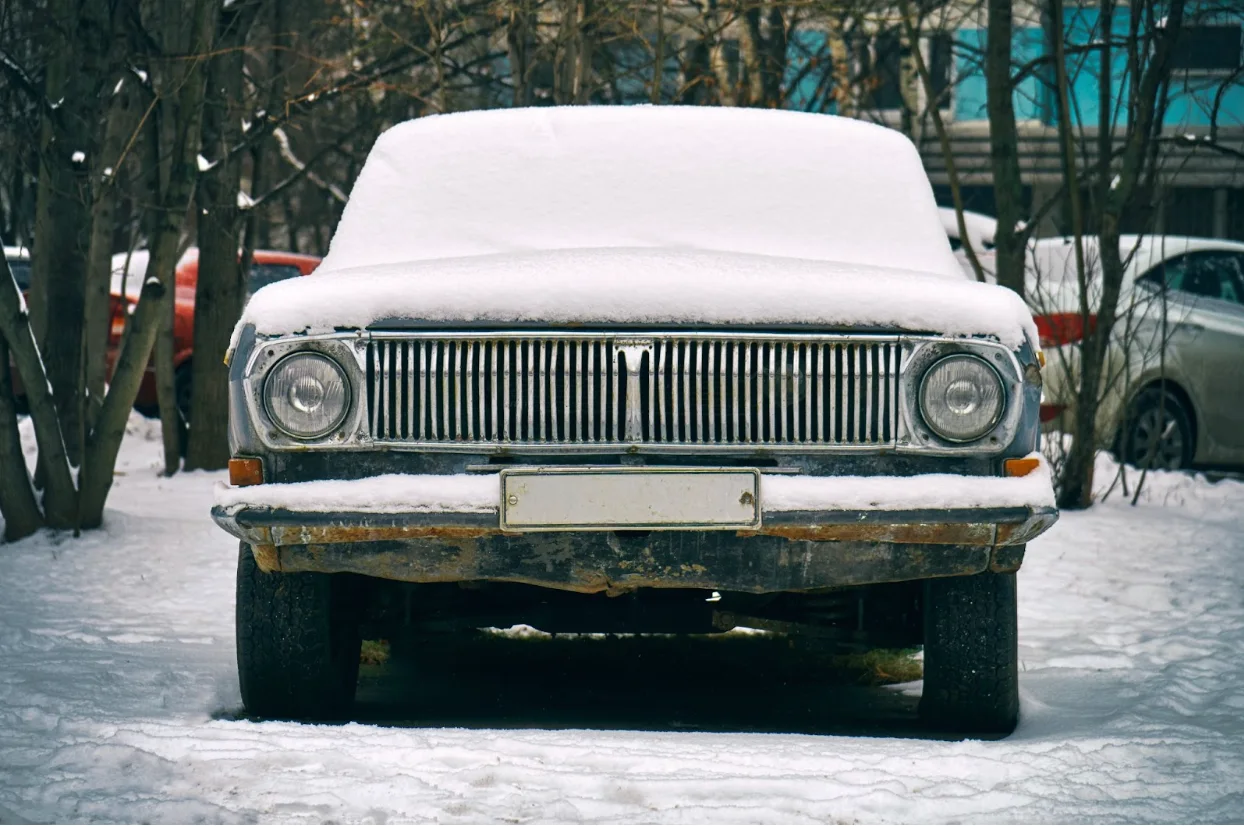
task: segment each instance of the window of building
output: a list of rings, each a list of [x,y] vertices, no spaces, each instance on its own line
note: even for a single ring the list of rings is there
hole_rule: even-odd
[[[930,76],[932,96],[938,100],[940,109],[950,109],[951,97],[948,93],[951,83],[953,56],[953,36],[949,33],[941,32],[933,34],[927,38],[928,56],[927,64]]]
[[[1240,24],[1230,25],[1195,25],[1185,27],[1179,35],[1172,53],[1172,68],[1179,70],[1216,71],[1231,71],[1241,67],[1242,51],[1242,28]]]
[[[900,29],[888,29],[880,32],[858,50],[861,76],[871,89],[862,102],[864,107],[879,110],[898,110],[904,107],[902,91],[902,62],[905,55],[905,49]],[[940,109],[950,108],[950,95],[946,94],[951,82],[953,37],[948,33],[933,33],[925,38],[925,63],[930,75],[932,96],[938,97]]]
[[[871,90],[867,100],[869,108],[882,109],[901,109],[903,105],[901,82],[902,39],[897,29],[880,32],[875,38],[870,49],[865,51],[861,58],[866,62],[865,71]]]

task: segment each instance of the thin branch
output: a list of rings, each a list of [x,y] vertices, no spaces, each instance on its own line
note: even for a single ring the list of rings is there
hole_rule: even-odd
[[[334,199],[343,204],[348,200],[346,193],[338,186],[324,179],[310,170],[310,165],[300,160],[293,151],[288,138],[283,129],[278,128],[273,131],[273,137],[277,140],[281,157],[288,163],[304,175],[306,179],[321,189],[329,193]]]

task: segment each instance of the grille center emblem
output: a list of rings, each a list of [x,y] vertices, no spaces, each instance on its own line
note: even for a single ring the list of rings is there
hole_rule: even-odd
[[[624,360],[626,381],[624,435],[624,440],[633,444],[643,440],[642,420],[641,372],[644,355],[648,355],[651,369],[651,362],[654,340],[649,338],[626,338],[615,340],[613,346],[615,364],[620,371],[624,368],[618,361]]]

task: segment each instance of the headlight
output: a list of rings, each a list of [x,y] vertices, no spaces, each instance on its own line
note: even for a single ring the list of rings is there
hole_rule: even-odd
[[[310,439],[324,435],[338,427],[344,419],[349,407],[349,396],[347,378],[343,370],[329,357],[313,353],[296,353],[283,358],[268,374],[262,387],[267,414],[279,428],[295,438]]]
[[[951,442],[969,442],[983,437],[997,424],[1005,404],[1005,393],[1000,377],[988,363],[978,357],[967,355],[954,355],[942,359],[929,368],[921,380],[919,395],[920,412],[929,427],[941,437]]]

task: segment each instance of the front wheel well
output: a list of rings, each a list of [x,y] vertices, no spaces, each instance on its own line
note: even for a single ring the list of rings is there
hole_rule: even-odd
[[[1155,378],[1140,386],[1131,396],[1128,405],[1128,411],[1132,408],[1140,397],[1149,391],[1168,392],[1182,407],[1187,416],[1192,429],[1192,435],[1195,441],[1198,433],[1198,425],[1196,411],[1190,395],[1182,385],[1169,378]]]

